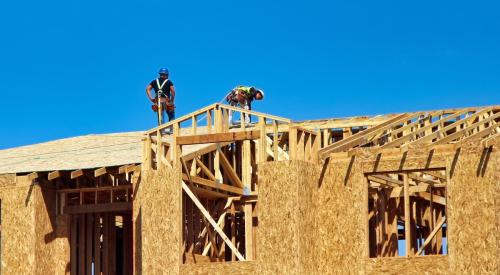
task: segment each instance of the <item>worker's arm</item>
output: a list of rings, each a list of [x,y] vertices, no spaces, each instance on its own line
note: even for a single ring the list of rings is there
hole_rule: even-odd
[[[151,89],[153,88],[151,84],[147,84],[149,85],[146,88],[146,92],[147,96],[151,102],[152,101],[154,104],[154,99],[152,97],[151,93]]]
[[[173,85],[171,86],[170,86],[171,102],[174,103],[175,93],[175,89]]]

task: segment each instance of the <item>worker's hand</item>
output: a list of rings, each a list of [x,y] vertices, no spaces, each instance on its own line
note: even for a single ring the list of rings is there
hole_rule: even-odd
[[[151,98],[149,98],[152,103],[155,103],[155,100]]]

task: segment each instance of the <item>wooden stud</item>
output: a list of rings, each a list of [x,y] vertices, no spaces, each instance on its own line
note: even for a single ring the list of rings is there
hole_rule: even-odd
[[[410,226],[411,228],[410,219],[410,207],[409,186],[409,182],[407,174],[403,174],[404,190],[404,211],[405,231],[406,253],[406,257],[410,257],[412,243],[411,245],[411,235]]]

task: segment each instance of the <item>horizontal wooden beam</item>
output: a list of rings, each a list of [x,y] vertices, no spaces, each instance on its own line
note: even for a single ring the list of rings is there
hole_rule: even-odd
[[[175,139],[178,145],[186,145],[201,144],[210,143],[229,142],[243,140],[252,140],[260,138],[260,130],[254,130],[252,131],[245,131],[224,133],[210,134],[201,135],[185,136],[179,136]]]
[[[132,211],[132,202],[116,202],[114,203],[94,204],[66,206],[62,209],[64,214],[72,214],[93,213],[111,212],[118,211]]]

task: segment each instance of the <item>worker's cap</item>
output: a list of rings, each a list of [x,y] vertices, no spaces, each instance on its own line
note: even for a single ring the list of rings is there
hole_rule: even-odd
[[[162,74],[168,75],[169,73],[169,72],[167,68],[160,68],[158,73],[161,75]]]

